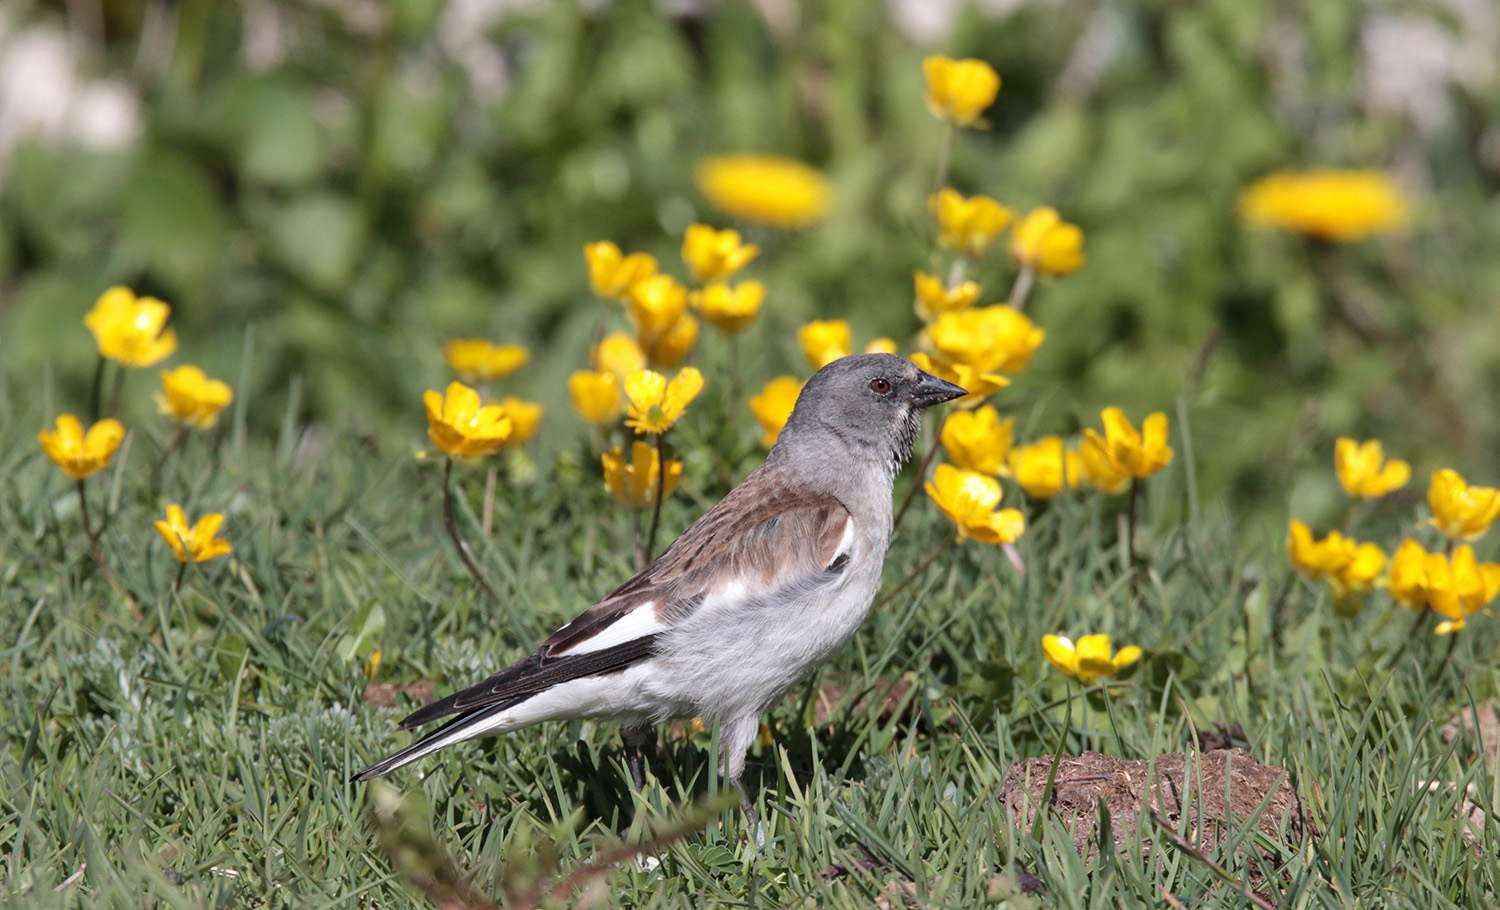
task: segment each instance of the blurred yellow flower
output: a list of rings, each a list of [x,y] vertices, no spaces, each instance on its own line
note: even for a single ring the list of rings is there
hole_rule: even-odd
[[[1469,486],[1458,472],[1448,469],[1442,469],[1433,473],[1427,497],[1432,516],[1429,522],[1451,540],[1474,540],[1483,535],[1500,515],[1500,489]]]
[[[230,387],[220,380],[209,379],[201,369],[195,366],[185,365],[161,373],[162,391],[154,393],[159,412],[185,425],[202,429],[214,427],[220,411],[231,403],[233,396]]]
[[[1125,416],[1123,410],[1117,407],[1108,407],[1101,414],[1105,430],[1104,436],[1091,429],[1085,429],[1085,434],[1102,452],[1116,470],[1137,478],[1144,478],[1161,470],[1170,462],[1174,454],[1172,448],[1167,445],[1168,420],[1164,413],[1156,412],[1147,416],[1139,433]]]
[[[1311,579],[1328,582],[1338,600],[1343,601],[1350,595],[1367,592],[1373,587],[1385,566],[1385,554],[1373,543],[1361,543],[1332,531],[1321,541],[1314,541],[1310,529],[1303,523],[1294,519],[1289,522],[1289,532],[1286,544],[1289,557],[1296,568]]]
[[[715,282],[692,294],[690,300],[692,306],[711,324],[726,335],[738,333],[750,325],[758,315],[766,294],[766,289],[762,281],[750,280],[732,286],[723,282]]]
[[[477,391],[457,381],[448,384],[445,396],[432,389],[423,394],[429,426],[429,435],[434,444],[450,457],[473,457],[493,454],[508,440],[512,432],[512,419],[499,404],[482,405]]]
[[[1086,435],[1079,443],[1079,462],[1084,481],[1105,494],[1117,494],[1128,491],[1133,476],[1110,461],[1106,443],[1102,439]]]
[[[973,411],[957,411],[949,415],[942,426],[940,438],[950,461],[959,468],[989,475],[1009,475],[1007,460],[1013,441],[1014,418],[1008,417],[1002,422],[995,407],[987,405]]]
[[[937,276],[916,270],[913,274],[916,300],[916,313],[923,322],[931,322],[944,313],[968,308],[977,302],[981,292],[980,286],[972,280],[967,280],[950,289]]]
[[[637,371],[626,378],[624,388],[629,403],[626,424],[635,429],[637,434],[649,433],[658,434],[665,432],[684,412],[687,406],[700,392],[704,383],[701,373],[693,367],[686,367],[669,382],[662,374],[649,370]]]
[[[603,454],[602,459],[606,489],[620,504],[633,509],[642,509],[654,506],[657,496],[660,458],[656,448],[641,441],[634,441],[631,448],[631,461],[626,463],[621,448],[616,447]],[[661,495],[663,499],[674,490],[682,474],[682,465],[679,459],[668,459],[664,488]]]
[[[103,468],[109,463],[126,434],[120,421],[110,418],[96,422],[85,431],[79,419],[74,414],[66,413],[57,417],[55,429],[43,428],[37,436],[46,456],[70,477],[82,479]]]
[[[190,526],[180,505],[172,504],[166,508],[167,521],[155,520],[153,524],[160,535],[171,548],[174,556],[180,562],[203,562],[228,554],[232,548],[228,541],[215,537],[225,518],[221,513],[209,513]]]
[[[670,274],[659,273],[633,283],[626,291],[631,317],[642,335],[657,336],[667,331],[680,319],[686,310],[688,289]]]
[[[791,414],[802,387],[802,382],[793,376],[783,375],[770,380],[757,395],[751,397],[749,401],[750,410],[763,430],[762,445],[768,448],[773,445]]]
[[[613,372],[580,370],[571,374],[567,383],[573,408],[580,418],[591,425],[608,425],[619,414],[620,406],[619,380]]]
[[[1045,338],[1046,332],[1038,327],[1023,313],[1010,306],[1001,304],[986,307],[966,309],[942,314],[926,328],[925,334],[938,358],[953,364],[964,364],[981,373],[1015,373],[1025,368]]]
[[[172,309],[166,303],[151,297],[138,298],[129,288],[117,286],[104,291],[83,321],[96,338],[100,355],[128,367],[142,367],[154,365],[173,353],[177,346],[175,330],[164,327]]]
[[[1436,626],[1437,635],[1463,630],[1467,617],[1487,606],[1500,592],[1500,566],[1493,562],[1477,563],[1471,546],[1462,545],[1455,549],[1451,558],[1442,553],[1429,553],[1414,540],[1406,539],[1392,557],[1388,586],[1392,597],[1405,606],[1419,611],[1427,606],[1448,619]]]
[[[840,358],[849,355],[852,351],[851,332],[849,323],[845,320],[817,320],[806,324],[798,330],[798,338],[809,366],[815,371]]]
[[[963,127],[974,126],[979,120],[980,114],[993,103],[1001,84],[999,76],[987,62],[975,59],[954,60],[942,55],[933,55],[922,60],[927,89],[925,99],[928,109],[934,116]]]
[[[465,382],[479,382],[499,379],[509,376],[529,361],[529,352],[522,346],[513,344],[497,345],[485,339],[466,338],[449,340],[445,348],[445,358],[450,368]]]
[[[1030,497],[1049,498],[1060,492],[1065,484],[1070,489],[1077,489],[1082,479],[1082,468],[1077,453],[1067,447],[1060,436],[1047,436],[1027,445],[1012,447],[1009,456],[1011,475]]]
[[[920,368],[946,381],[951,382],[967,390],[968,394],[949,403],[960,409],[971,409],[981,404],[988,395],[1009,385],[1010,380],[1001,374],[980,372],[965,364],[951,364],[946,361],[936,360],[923,352],[915,352],[908,358]]]
[[[654,336],[644,335],[639,339],[649,361],[654,367],[673,368],[681,364],[693,350],[699,335],[699,321],[694,317],[685,313],[664,332]]]
[[[1020,511],[1015,509],[996,510],[1003,496],[999,482],[993,478],[975,471],[961,469],[949,464],[939,464],[935,470],[933,480],[925,485],[926,492],[946,517],[956,524],[960,540],[973,539],[984,543],[997,544],[1015,542],[1025,531],[1025,520]]]
[[[695,170],[695,180],[700,190],[711,203],[728,215],[748,221],[789,229],[801,228],[821,220],[830,208],[831,192],[827,179],[816,170],[800,162],[776,156],[759,154],[733,154],[704,158]]]
[[[1335,473],[1348,496],[1362,498],[1375,498],[1406,485],[1410,476],[1410,466],[1404,461],[1395,459],[1385,462],[1382,445],[1378,439],[1360,443],[1351,438],[1341,437],[1335,442]]]
[[[929,197],[928,206],[938,228],[940,245],[978,261],[1014,217],[1013,210],[982,194],[966,198],[953,189],[945,187]]]
[[[499,402],[500,406],[511,420],[511,430],[503,445],[509,447],[518,447],[535,437],[544,414],[543,405],[511,396],[507,396]]]
[[[614,373],[621,383],[629,374],[645,368],[647,362],[645,353],[630,334],[623,332],[614,332],[604,337],[591,353],[591,361],[598,370]]]
[[[1076,271],[1085,264],[1086,258],[1082,250],[1083,236],[1081,229],[1076,225],[1062,221],[1058,212],[1050,207],[1041,207],[1032,210],[1017,223],[1012,232],[1010,244],[1011,255],[1021,265],[1043,274],[1058,276]]]
[[[759,246],[743,243],[739,232],[731,229],[717,230],[708,225],[696,223],[689,226],[685,233],[681,250],[682,257],[697,282],[702,283],[721,280],[730,277],[759,254]]]
[[[1042,644],[1045,658],[1066,675],[1088,684],[1099,678],[1115,676],[1125,667],[1137,661],[1142,655],[1141,648],[1134,646],[1128,646],[1111,655],[1110,637],[1106,634],[1081,636],[1076,645],[1067,638],[1054,635],[1044,635]]]
[[[894,339],[882,336],[874,339],[864,348],[864,353],[880,353],[897,354],[898,347]]]
[[[1318,169],[1304,172],[1278,171],[1259,179],[1246,188],[1240,199],[1240,213],[1245,220],[1255,225],[1267,225],[1333,242],[1351,242],[1404,227],[1410,218],[1407,198],[1384,172],[1371,170]]]
[[[631,285],[656,273],[657,267],[656,259],[648,254],[636,253],[625,256],[616,244],[610,241],[601,241],[585,245],[584,251],[592,289],[597,296],[610,301],[622,300]]]

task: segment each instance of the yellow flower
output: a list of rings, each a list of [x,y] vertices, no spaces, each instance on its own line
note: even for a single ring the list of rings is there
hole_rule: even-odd
[[[988,395],[1009,385],[1010,380],[1003,375],[978,371],[966,364],[954,364],[934,359],[922,352],[915,352],[908,358],[924,371],[968,390],[968,394],[949,403],[960,409],[971,409],[981,404]]]
[[[670,275],[659,273],[634,283],[626,291],[632,319],[641,333],[648,336],[657,336],[667,331],[682,317],[687,305],[687,288]]]
[[[798,338],[809,366],[815,371],[832,362],[851,353],[851,334],[849,322],[841,320],[817,320],[806,324],[798,330]]]
[[[956,467],[989,475],[1008,475],[1007,458],[1013,442],[1014,419],[1009,417],[1001,421],[995,407],[987,405],[974,411],[957,411],[948,416],[942,427],[940,438],[949,458]]]
[[[897,354],[898,347],[894,339],[883,336],[874,339],[866,346],[864,353],[878,353]]]
[[[628,508],[641,509],[655,506],[660,460],[656,447],[636,440],[631,447],[632,457],[629,463],[624,460],[622,449],[616,446],[602,456],[606,489],[615,499]],[[679,459],[668,460],[662,499],[670,495],[681,477],[683,467]]]
[[[458,382],[448,384],[445,396],[431,389],[423,393],[429,426],[429,435],[435,445],[451,457],[469,457],[493,454],[508,440],[512,432],[512,420],[500,405],[481,405],[480,397],[475,390]]]
[[[791,375],[783,375],[770,380],[758,395],[752,396],[749,401],[750,410],[763,429],[762,445],[768,448],[774,444],[781,430],[790,416],[802,387],[802,382]]]
[[[1048,499],[1060,492],[1065,484],[1069,489],[1077,489],[1082,478],[1082,471],[1078,454],[1067,448],[1060,436],[1046,436],[1030,444],[1012,448],[1008,458],[1012,477],[1031,497]]]
[[[1106,443],[1101,439],[1086,435],[1079,444],[1079,464],[1085,481],[1102,492],[1109,494],[1118,494],[1128,491],[1132,478],[1129,473],[1119,468],[1110,460]]]
[[[1289,533],[1286,544],[1289,557],[1296,568],[1311,579],[1325,581],[1331,586],[1337,599],[1343,601],[1351,594],[1365,593],[1372,588],[1385,565],[1385,554],[1373,543],[1362,543],[1331,531],[1323,541],[1314,541],[1308,526],[1294,519],[1289,522]]]
[[[1409,219],[1407,199],[1386,174],[1372,170],[1319,169],[1305,172],[1278,171],[1255,181],[1242,193],[1240,205],[1241,216],[1251,224],[1272,226],[1333,242],[1351,242],[1404,227]]]
[[[177,346],[175,331],[164,327],[172,309],[166,303],[151,297],[139,298],[128,288],[116,286],[105,291],[84,319],[85,324],[95,336],[101,356],[114,360],[126,367],[142,367],[154,365],[173,353]]]
[[[1047,275],[1060,276],[1076,271],[1085,264],[1086,258],[1082,250],[1083,234],[1078,226],[1062,221],[1057,211],[1050,207],[1041,207],[1032,210],[1017,223],[1012,233],[1009,251],[1019,264]]]
[[[1442,469],[1433,473],[1427,497],[1432,516],[1429,522],[1451,540],[1475,540],[1484,534],[1500,514],[1500,489],[1468,486],[1460,474],[1450,469]]]
[[[729,229],[719,231],[706,224],[692,224],[686,230],[682,244],[681,255],[697,282],[703,283],[729,278],[759,254],[759,246],[743,243],[739,232]]]
[[[640,342],[651,364],[660,367],[670,368],[678,366],[693,350],[699,335],[699,324],[697,319],[690,315],[684,314],[667,330],[655,336],[642,335]]]
[[[605,425],[613,421],[619,412],[620,406],[619,380],[614,373],[607,371],[593,371],[579,370],[570,375],[567,383],[573,407],[580,418],[591,425]]]
[[[1500,566],[1493,562],[1477,563],[1471,546],[1460,545],[1450,558],[1441,553],[1429,553],[1413,540],[1403,541],[1392,558],[1388,585],[1393,598],[1407,607],[1418,610],[1429,607],[1449,619],[1436,627],[1437,634],[1446,634],[1464,629],[1466,618],[1489,604],[1500,591]]]
[[[1141,648],[1134,646],[1127,646],[1111,656],[1110,637],[1106,634],[1081,636],[1076,645],[1064,636],[1045,635],[1042,644],[1045,658],[1065,674],[1087,685],[1101,677],[1111,677],[1116,675],[1125,667],[1142,657]]]
[[[1026,529],[1023,515],[1016,509],[996,510],[1002,498],[1000,483],[987,475],[941,463],[935,470],[933,480],[925,485],[926,492],[946,517],[956,524],[960,540],[972,538],[990,544],[1011,543],[1018,539]]]
[[[645,368],[647,362],[645,353],[633,337],[625,332],[615,332],[606,336],[591,352],[591,361],[598,370],[612,373],[623,383],[625,377],[632,373]]]
[[[511,421],[511,432],[503,444],[508,447],[517,447],[535,437],[545,410],[540,404],[511,396],[507,396],[500,401],[500,406]]]
[[[766,290],[762,281],[750,280],[732,286],[722,282],[711,283],[701,290],[693,292],[690,301],[692,306],[720,331],[727,335],[738,333],[750,325],[757,316],[765,297]]]
[[[831,203],[831,191],[827,179],[816,170],[800,162],[775,156],[758,154],[734,154],[705,158],[696,167],[695,180],[700,190],[711,203],[730,216],[753,222],[789,229],[801,228],[820,220],[826,215]]]
[[[1025,314],[1008,305],[1001,304],[987,307],[966,309],[942,314],[926,328],[925,335],[939,358],[953,364],[964,364],[981,373],[1014,373],[1024,369],[1045,337],[1045,331],[1035,326]]]
[[[487,340],[469,338],[448,340],[445,350],[445,358],[451,369],[468,383],[500,379],[512,374],[529,360],[529,352],[522,346],[513,344],[497,345]]]
[[[631,285],[654,274],[657,268],[656,260],[648,254],[636,253],[625,256],[614,242],[601,241],[585,245],[584,252],[592,288],[595,294],[608,301],[621,300]]]
[[[916,313],[923,322],[931,322],[944,313],[969,308],[977,301],[981,292],[980,286],[972,280],[964,281],[952,288],[948,288],[937,276],[918,271],[914,275],[916,302]]]
[[[984,195],[977,195],[967,199],[953,189],[945,187],[929,197],[928,208],[937,224],[940,245],[976,260],[983,257],[989,247],[1015,216],[1011,209]]]
[[[216,537],[225,517],[219,513],[209,513],[190,526],[180,505],[172,504],[167,506],[167,521],[157,520],[153,522],[156,529],[171,548],[175,558],[180,562],[204,562],[232,552],[230,542]]]
[[[1106,433],[1102,436],[1092,429],[1085,429],[1085,434],[1101,451],[1116,470],[1137,478],[1144,478],[1164,468],[1173,458],[1173,450],[1167,445],[1168,423],[1166,415],[1158,411],[1147,416],[1139,433],[1118,407],[1108,407],[1101,414]]]
[[[700,372],[692,367],[686,367],[669,382],[662,374],[649,370],[638,371],[627,377],[624,388],[629,403],[626,424],[639,433],[664,433],[683,414],[687,406],[702,389],[704,381]]]
[[[161,373],[163,389],[154,396],[160,412],[188,426],[204,429],[214,426],[220,411],[232,402],[232,391],[225,382],[208,378],[200,368],[188,364]]]
[[[124,427],[115,419],[107,418],[94,424],[85,432],[79,419],[74,414],[63,414],[57,418],[56,429],[44,428],[38,435],[39,442],[48,458],[72,478],[82,479],[103,468],[109,463],[125,435]]]
[[[923,68],[927,86],[925,99],[928,109],[934,116],[962,127],[974,126],[978,122],[980,114],[993,103],[1000,87],[1000,77],[988,63],[975,59],[954,60],[941,54],[924,58]]]
[[[1340,482],[1349,497],[1372,498],[1381,496],[1406,484],[1410,476],[1410,466],[1404,461],[1393,459],[1385,463],[1382,445],[1377,439],[1360,443],[1351,438],[1341,437],[1335,443],[1335,469]]]

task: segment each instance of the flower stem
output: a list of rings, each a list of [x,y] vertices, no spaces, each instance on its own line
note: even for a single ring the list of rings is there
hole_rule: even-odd
[[[1407,648],[1411,641],[1415,640],[1419,632],[1427,620],[1430,611],[1424,607],[1418,614],[1410,630],[1403,640],[1387,665],[1386,672],[1393,670]]]
[[[646,567],[646,557],[644,545],[643,528],[640,510],[632,510],[633,524],[633,546],[635,571],[639,572]]]
[[[452,498],[450,484],[453,461],[450,456],[445,462],[442,487],[443,513],[446,528],[464,564],[471,575],[489,595],[491,599],[498,600],[498,596],[474,561],[468,546],[459,535],[453,515]]]
[[[923,481],[939,447],[941,436],[940,432],[935,434],[931,444],[921,464],[919,472],[895,516],[892,527],[892,535],[894,535],[904,516],[913,502],[918,490],[922,488]]]
[[[108,408],[104,416],[109,417],[116,417],[122,395],[123,387],[127,371],[122,367],[116,367]]]
[[[933,192],[935,193],[943,187],[947,181],[951,160],[951,156],[954,143],[955,129],[951,123],[945,123],[935,170]]]
[[[1137,561],[1134,547],[1135,539],[1135,529],[1139,483],[1139,478],[1132,477],[1129,494],[1128,507],[1128,515],[1126,529],[1126,552],[1128,568],[1133,570]]]
[[[91,423],[99,421],[100,416],[103,378],[107,361],[105,357],[101,354],[98,360],[91,383],[89,411]]]
[[[876,602],[872,610],[878,609],[903,591],[920,575],[942,554],[959,539],[955,536],[947,539],[931,553],[916,567],[893,589]]]
[[[181,445],[187,437],[187,428],[178,426],[167,447],[163,449],[161,456],[154,466],[150,479],[150,498],[154,501],[160,492],[162,478],[168,459]]]
[[[119,587],[103,556],[98,537],[92,525],[87,505],[84,479],[78,479],[76,484],[80,505],[80,512],[84,529],[91,548],[92,553],[101,572],[111,587]]]
[[[1023,310],[1028,296],[1035,284],[1036,273],[1034,268],[1030,266],[1023,266],[1018,274],[1012,289],[1008,303],[1016,310]]]
[[[654,508],[645,547],[643,553],[642,562],[648,562],[653,558],[659,523],[660,515],[664,498],[665,476],[667,472],[667,463],[664,446],[664,433],[656,433],[657,471]]]

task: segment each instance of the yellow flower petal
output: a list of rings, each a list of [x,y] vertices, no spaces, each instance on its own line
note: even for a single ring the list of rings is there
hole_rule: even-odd
[[[38,433],[38,440],[48,458],[70,477],[82,479],[105,467],[113,457],[125,435],[124,427],[116,420],[107,418],[94,424],[85,431],[79,419],[70,413],[58,416],[54,429],[45,428]]]
[[[927,86],[925,101],[930,112],[936,117],[964,127],[976,125],[982,112],[993,103],[1001,84],[999,76],[988,63],[975,59],[954,60],[941,54],[924,58],[923,68]]]
[[[802,228],[821,220],[827,213],[831,204],[831,191],[827,179],[819,172],[800,162],[774,156],[755,154],[736,154],[705,158],[695,169],[695,180],[700,190],[713,205],[732,217],[786,229]]]
[[[203,429],[211,428],[216,422],[220,411],[232,403],[233,397],[230,387],[222,381],[208,378],[197,366],[184,365],[161,373],[162,390],[154,396],[160,412],[187,426]]]
[[[1403,228],[1409,221],[1409,205],[1405,196],[1387,175],[1379,171],[1321,169],[1305,172],[1279,171],[1257,180],[1244,191],[1239,204],[1242,217],[1251,224],[1275,227],[1337,243],[1354,241]]]

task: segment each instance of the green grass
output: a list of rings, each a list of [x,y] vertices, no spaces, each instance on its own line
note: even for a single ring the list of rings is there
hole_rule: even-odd
[[[601,856],[633,812],[613,731],[588,724],[551,724],[451,749],[390,777],[409,802],[383,830],[374,821],[372,788],[346,782],[351,772],[409,740],[393,726],[400,713],[363,704],[367,656],[379,647],[378,682],[464,685],[510,661],[628,574],[630,519],[610,506],[583,451],[501,476],[491,536],[479,535],[483,467],[462,468],[463,524],[502,600],[488,603],[444,539],[438,505],[439,465],[348,432],[286,420],[279,437],[246,437],[241,415],[171,458],[154,499],[148,477],[168,434],[158,423],[139,426],[116,464],[87,483],[93,510],[110,513],[102,544],[127,596],[113,592],[90,559],[71,487],[41,455],[33,436],[55,409],[0,388],[0,723],[0,889],[26,907],[191,906],[426,907],[411,870],[444,870],[444,852],[480,895],[515,894]],[[1216,722],[1242,725],[1259,760],[1286,768],[1318,834],[1271,850],[1272,862],[1217,855],[1235,876],[1278,864],[1267,898],[1276,906],[1487,906],[1495,901],[1498,841],[1491,826],[1475,846],[1463,841],[1454,792],[1428,782],[1467,786],[1480,807],[1495,806],[1491,775],[1468,738],[1445,746],[1438,727],[1494,692],[1495,623],[1478,616],[1444,665],[1445,641],[1423,635],[1386,671],[1411,623],[1380,594],[1352,624],[1335,619],[1326,598],[1292,576],[1276,541],[1239,541],[1230,518],[1212,510],[1177,524],[1185,488],[1182,459],[1150,484],[1138,543],[1146,568],[1136,579],[1123,569],[1114,501],[1082,496],[1031,507],[1020,578],[997,549],[969,543],[950,549],[920,580],[872,615],[849,648],[769,715],[776,742],[753,753],[748,779],[767,825],[767,846],[755,851],[736,810],[711,811],[713,730],[683,738],[664,731],[642,810],[661,826],[690,826],[651,869],[628,861],[586,887],[607,906],[870,906],[887,887],[905,888],[920,906],[1246,906],[1246,899],[1191,855],[1158,840],[1147,859],[1129,851],[1084,861],[1055,823],[1035,842],[1008,821],[995,795],[1010,762],[1055,751],[1069,715],[1064,747],[1141,759],[1188,746],[1195,730]],[[1149,653],[1112,691],[1113,721],[1096,695],[1063,708],[1067,687],[1039,652],[1042,634],[1096,632]],[[663,519],[669,539],[754,461],[749,428],[720,447],[735,454],[719,465],[697,428],[711,423],[707,405],[682,431],[688,476]],[[188,569],[177,598],[169,592],[177,566],[149,526],[168,501],[182,501],[190,515],[223,510],[234,556]],[[887,591],[951,532],[928,502],[916,503],[887,562]],[[865,689],[903,677],[911,683],[909,710],[890,717],[852,704]],[[812,693],[825,682],[848,693],[823,726],[812,725]],[[1038,878],[1046,891],[1022,896],[1020,870]],[[409,438],[422,442],[415,408]]]

